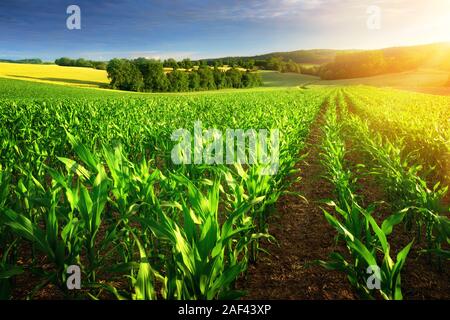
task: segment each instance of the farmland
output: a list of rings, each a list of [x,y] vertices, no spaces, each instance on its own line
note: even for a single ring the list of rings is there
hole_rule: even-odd
[[[25,80],[44,83],[49,83],[62,84],[70,86],[87,87],[98,87],[106,85],[109,83],[106,72],[101,70],[97,70],[88,68],[64,67],[53,65],[40,65],[26,64],[4,63],[0,63],[0,76],[4,78]]]
[[[318,86],[301,88],[286,88],[297,81],[268,74],[280,85],[260,89],[184,94],[139,94],[0,79],[0,191],[0,299],[40,298],[123,299],[233,299],[237,298],[356,299],[414,299],[449,298],[450,286],[449,262],[450,228],[447,191],[449,166],[449,98],[367,87]],[[192,131],[195,121],[201,121],[204,128],[280,129],[279,167],[275,175],[261,175],[264,164],[175,165],[171,157],[173,132],[181,127]],[[80,266],[82,290],[67,290],[68,266]],[[381,287],[372,291],[366,287],[367,267],[379,267]],[[307,75],[302,85],[310,83]]]
[[[273,71],[264,71],[260,72],[263,80],[263,90],[316,85],[317,86],[339,86],[366,85],[380,87],[390,87],[404,90],[438,94],[449,95],[449,89],[445,85],[448,80],[449,72],[430,68],[421,68],[416,70],[398,73],[355,79],[333,80],[322,80],[318,77],[309,75],[290,73],[283,74]],[[88,68],[66,67],[54,65],[39,65],[4,63],[0,63],[0,81],[6,81],[1,79],[18,80],[25,80],[31,82],[30,87],[37,88],[37,92],[45,86],[37,87],[33,83],[44,84],[57,84],[65,87],[74,88],[87,88],[96,89],[106,87],[109,83],[106,71]],[[66,88],[60,88],[65,92],[75,92]],[[103,88],[104,95],[109,90]],[[261,90],[261,88],[253,88],[252,90]],[[18,81],[19,85],[24,81]],[[227,91],[227,89],[219,91],[222,92]]]

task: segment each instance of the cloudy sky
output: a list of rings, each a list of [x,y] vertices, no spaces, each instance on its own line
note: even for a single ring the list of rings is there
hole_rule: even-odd
[[[193,59],[234,55],[250,55],[269,52],[316,48],[377,48],[391,46],[450,41],[450,0],[148,0],[32,0],[0,0],[0,59],[36,57],[49,60],[64,56],[103,60],[115,57],[153,57],[162,58],[173,57],[178,59],[189,57]],[[66,21],[69,16],[66,12],[68,5],[78,5],[81,10],[81,30],[67,30]],[[368,28],[368,20],[374,12],[372,6],[380,7],[381,16],[379,28]]]

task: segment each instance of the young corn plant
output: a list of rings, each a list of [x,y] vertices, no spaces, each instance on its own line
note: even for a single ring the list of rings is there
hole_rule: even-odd
[[[65,188],[68,201],[71,205],[72,213],[76,210],[76,214],[79,218],[83,234],[83,240],[88,262],[87,270],[88,278],[91,282],[96,282],[96,270],[102,265],[102,259],[100,254],[104,252],[116,235],[116,229],[107,230],[103,238],[97,245],[97,238],[102,222],[111,186],[111,182],[106,172],[105,168],[97,157],[75,138],[71,134],[67,133],[68,138],[78,156],[87,168],[71,159],[63,158],[58,159],[65,164],[69,175],[65,178],[58,177],[59,183]],[[75,187],[72,186],[73,174],[77,175]],[[56,176],[55,171],[52,175]]]
[[[337,121],[336,108],[330,107],[325,116],[324,136],[323,145],[322,162],[327,171],[327,178],[334,184],[338,204],[331,202],[340,219],[332,215],[324,209],[325,219],[337,230],[339,237],[345,242],[350,258],[345,258],[341,253],[333,252],[330,256],[330,261],[319,261],[318,263],[327,269],[345,272],[350,282],[364,298],[375,298],[372,289],[376,288],[384,299],[402,299],[400,273],[413,242],[400,251],[395,262],[390,257],[390,248],[387,238],[394,226],[402,221],[405,213],[401,212],[390,216],[385,220],[380,228],[372,216],[375,206],[365,209],[358,204],[358,199],[353,192],[356,181],[349,170],[345,169],[344,159],[346,154],[345,145],[341,135],[341,127]],[[368,271],[375,273],[375,280],[379,285],[370,288],[368,280]],[[384,256],[381,263],[378,258],[380,252]]]
[[[12,288],[12,281],[14,277],[23,273],[24,271],[22,267],[12,264],[10,257],[12,250],[18,241],[16,239],[14,242],[5,248],[0,257],[0,300],[8,300],[11,298]]]
[[[3,216],[5,223],[14,234],[30,242],[36,249],[40,253],[46,256],[49,261],[53,263],[55,272],[42,270],[40,273],[44,278],[42,285],[50,282],[54,284],[66,293],[66,279],[67,277],[66,270],[69,265],[79,264],[79,260],[81,252],[81,244],[78,231],[78,220],[74,217],[67,217],[67,221],[63,224],[59,221],[58,216],[62,213],[58,212],[57,204],[60,196],[61,196],[59,188],[49,191],[50,201],[48,205],[49,209],[43,213],[43,220],[38,223],[32,221],[24,215],[19,214],[12,210],[7,209],[3,212]]]
[[[345,159],[346,151],[345,144],[341,137],[342,125],[337,118],[336,105],[331,105],[325,115],[326,120],[322,130],[323,134],[322,150],[321,155],[321,163],[326,170],[327,174],[326,178],[332,183],[335,188],[335,194],[338,198],[338,203],[343,207],[347,205],[348,200],[352,200],[353,194],[353,181],[350,170],[346,169]]]
[[[81,249],[77,232],[77,218],[72,216],[66,216],[65,206],[59,206],[59,201],[61,197],[61,189],[53,179],[53,184],[47,191],[41,182],[34,177],[32,173],[19,168],[21,176],[18,181],[13,194],[18,203],[2,210],[2,219],[4,223],[14,235],[28,241],[32,247],[33,263],[37,262],[36,254],[44,255],[54,267],[54,271],[47,271],[40,268],[31,269],[45,280],[34,289],[36,290],[50,282],[56,285],[61,291],[66,292],[66,267],[78,263]]]
[[[227,214],[223,223],[220,222],[219,209],[220,182],[216,179],[205,195],[190,181],[186,178],[181,176],[172,177],[187,188],[187,199],[182,198],[180,205],[183,217],[178,221],[169,217],[159,205],[155,206],[156,214],[155,218],[138,219],[144,229],[147,228],[152,231],[157,238],[168,241],[171,248],[171,254],[166,257],[166,278],[162,292],[162,296],[166,299],[227,299],[240,297],[243,293],[233,289],[233,284],[241,273],[245,271],[246,265],[245,261],[240,257],[248,243],[246,237],[239,236],[254,228],[252,219],[243,219],[247,222],[244,226],[239,222],[257,202],[246,202],[234,211]],[[227,259],[230,254],[233,259]]]
[[[366,234],[361,234],[359,239],[355,234],[360,230],[353,231],[345,226],[345,223],[340,221],[325,210],[324,211],[327,220],[338,232],[345,242],[351,258],[346,258],[339,253],[335,252],[330,255],[330,261],[320,261],[319,263],[327,269],[345,272],[350,282],[358,291],[363,297],[371,299],[376,297],[372,290],[377,289],[383,299],[390,300],[403,300],[401,288],[401,272],[413,242],[411,242],[398,253],[395,262],[390,255],[390,246],[387,240],[387,236],[392,232],[394,226],[402,221],[405,214],[404,212],[392,215],[383,222],[381,228],[376,222],[369,211],[360,208],[362,221],[369,224],[371,228]],[[375,284],[371,288],[368,276],[372,272],[374,275]],[[335,210],[346,212],[337,206]],[[379,261],[380,253],[383,258]]]

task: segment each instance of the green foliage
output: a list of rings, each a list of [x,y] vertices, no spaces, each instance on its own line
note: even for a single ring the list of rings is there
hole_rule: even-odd
[[[74,94],[72,98],[60,98],[55,90],[55,97],[50,99],[0,99],[0,121],[7,125],[0,127],[0,246],[11,249],[0,257],[0,293],[7,298],[20,272],[32,273],[39,283],[29,295],[29,299],[43,286],[51,282],[67,297],[81,298],[86,292],[95,300],[110,295],[119,299],[233,299],[244,295],[235,289],[235,282],[247,269],[249,263],[258,257],[259,241],[263,238],[270,239],[267,225],[274,204],[294,179],[290,179],[309,128],[325,98],[327,91],[287,91],[184,95],[149,95],[145,98],[135,95],[120,97],[97,91],[97,100],[90,96],[86,89],[86,99]],[[224,131],[228,128],[255,128],[268,129],[277,128],[281,131],[279,171],[272,176],[261,176],[262,165],[257,163],[251,166],[227,165],[175,165],[171,158],[171,151],[175,143],[169,138],[173,132],[181,127],[191,131],[196,120],[202,120],[205,128],[214,127]],[[81,266],[83,291],[76,293],[66,291],[67,267],[74,264]],[[24,269],[17,268],[18,260],[25,261]]]
[[[101,70],[106,70],[107,63],[102,61],[94,61],[82,59],[83,58],[77,59],[72,59],[65,57],[63,57],[55,60],[55,64],[60,66],[81,67],[89,68],[93,68]]]
[[[192,59],[186,58],[184,59],[180,62],[177,64],[181,67],[179,68],[183,68],[187,70],[192,68],[194,65],[194,63],[190,60]]]
[[[139,58],[132,61],[121,59],[114,59],[110,61],[107,68],[108,76],[111,80],[111,88],[132,91],[161,92],[180,92],[204,90],[211,90],[229,88],[247,88],[259,86],[262,84],[261,78],[257,72],[246,72],[233,68],[225,72],[217,68],[212,69],[207,65],[203,65],[196,69],[187,68],[183,71],[178,69],[178,63],[172,59],[167,60],[163,63],[158,60]],[[190,60],[184,60],[182,64],[191,65]],[[169,67],[174,70],[166,72],[163,67]]]
[[[189,91],[189,75],[185,72],[175,70],[170,73],[167,75],[170,85],[169,90],[172,92],[182,92]]]
[[[205,90],[211,90],[216,89],[216,85],[215,84],[213,71],[208,67],[204,67],[200,67],[197,71],[200,77],[200,89]]]
[[[352,174],[346,167],[345,161],[346,149],[341,133],[342,129],[341,123],[337,121],[336,105],[331,104],[325,116],[322,160],[323,165],[327,168],[327,178],[334,184],[337,202],[328,203],[333,206],[338,216],[337,218],[324,209],[325,218],[337,231],[340,239],[344,241],[348,251],[348,257],[344,257],[341,253],[337,252],[330,253],[330,261],[319,261],[319,264],[328,269],[341,271],[346,273],[350,283],[356,288],[363,298],[376,298],[373,289],[378,289],[379,294],[385,299],[402,299],[400,273],[413,242],[399,252],[395,263],[390,254],[390,246],[386,237],[392,232],[394,226],[403,220],[405,212],[401,211],[390,216],[379,226],[373,216],[375,207],[371,206],[366,209],[360,206],[358,197],[354,193],[356,181],[352,176]],[[379,283],[379,287],[369,287],[371,280]],[[342,95],[338,95],[338,99],[342,104]],[[369,279],[370,274],[373,274],[373,279]]]
[[[12,285],[11,281],[14,277],[23,273],[23,268],[10,264],[11,257],[10,259],[10,254],[14,246],[16,241],[10,245],[6,248],[4,248],[4,252],[2,252],[0,263],[0,300],[9,300],[11,297],[11,293],[13,285]]]
[[[448,255],[442,247],[450,244],[450,219],[444,215],[450,211],[441,205],[449,187],[441,187],[439,183],[432,187],[418,174],[422,169],[421,165],[411,163],[411,158],[405,155],[402,144],[393,145],[389,140],[385,139],[378,133],[371,132],[367,124],[358,117],[352,116],[347,119],[352,133],[356,136],[360,150],[367,154],[374,161],[370,172],[376,176],[385,188],[386,192],[397,208],[407,208],[408,214],[408,225],[417,224],[417,236],[420,238],[424,227],[428,252],[441,253],[444,257]]]
[[[132,62],[139,70],[142,75],[144,82],[144,90],[150,92],[163,92],[168,90],[170,84],[164,72],[163,64],[159,61],[152,59],[138,58]]]
[[[0,59],[0,62],[12,63],[25,64],[45,64],[41,59],[37,58],[33,58],[31,59],[24,59],[14,60],[4,59]]]
[[[111,88],[116,89],[131,91],[139,91],[143,88],[144,84],[144,80],[138,68],[133,64],[129,61],[124,59],[112,59],[108,64],[107,68],[108,76],[111,81]]]
[[[179,65],[175,59],[171,58],[168,59],[163,62],[163,66],[169,68],[173,68],[171,69],[175,70],[179,68]]]
[[[434,184],[440,181],[448,184],[450,180],[450,137],[450,126],[448,126],[448,98],[441,96],[433,96],[387,89],[377,90],[366,87],[360,87],[346,92],[352,111],[366,121],[371,130],[379,132],[381,136],[386,138],[393,144],[400,147],[401,157],[422,164],[421,176]]]

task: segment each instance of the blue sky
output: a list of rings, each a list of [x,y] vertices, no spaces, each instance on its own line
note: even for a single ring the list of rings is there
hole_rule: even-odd
[[[64,56],[103,60],[115,57],[149,57],[162,58],[173,57],[177,59],[188,57],[193,59],[234,55],[250,55],[269,52],[316,48],[375,48],[450,40],[450,1],[444,0],[245,0],[122,0],[70,0],[0,0],[0,59],[13,59],[36,57],[49,60]],[[66,29],[67,7],[74,4],[81,8],[81,30],[70,30]],[[367,8],[371,5],[378,5],[382,11],[381,28],[377,30],[367,28]]]

